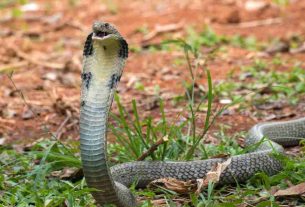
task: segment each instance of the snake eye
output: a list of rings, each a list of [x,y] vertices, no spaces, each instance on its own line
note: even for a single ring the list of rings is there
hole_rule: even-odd
[[[106,32],[98,31],[94,34],[98,37],[102,37],[101,38],[106,36],[110,33]]]

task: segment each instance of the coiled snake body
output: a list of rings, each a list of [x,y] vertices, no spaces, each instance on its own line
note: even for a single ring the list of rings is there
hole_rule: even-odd
[[[118,206],[129,207],[137,206],[135,198],[128,188],[133,181],[137,181],[139,187],[147,185],[151,181],[159,178],[170,177],[182,180],[191,180],[204,177],[207,172],[217,163],[226,161],[220,158],[204,160],[180,162],[146,161],[125,163],[109,168],[107,164],[107,137],[106,135],[108,114],[112,103],[114,92],[122,74],[123,67],[128,55],[128,46],[126,42],[114,26],[103,22],[98,22],[93,24],[93,32],[89,34],[85,43],[84,52],[80,117],[80,128],[81,156],[85,178],[89,187],[98,189],[92,193],[98,204],[102,205],[107,204],[114,204]],[[274,150],[283,152],[282,145],[297,145],[300,139],[305,137],[305,117],[297,120],[283,122],[259,124],[254,126],[249,132],[246,141],[247,145],[254,144],[260,142],[263,137],[268,137],[268,142],[264,142],[253,152],[241,155],[233,156],[230,164],[222,174],[219,184],[226,184],[245,181],[258,172],[264,172],[269,175],[273,175],[282,169],[282,163],[269,154]]]

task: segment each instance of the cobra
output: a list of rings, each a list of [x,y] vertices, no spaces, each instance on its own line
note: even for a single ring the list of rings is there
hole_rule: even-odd
[[[81,156],[84,174],[88,186],[97,190],[91,193],[99,205],[112,204],[122,207],[131,207],[138,206],[135,197],[128,188],[133,182],[137,181],[137,187],[144,187],[150,182],[156,179],[169,177],[181,180],[191,180],[204,177],[207,172],[217,163],[225,162],[226,158],[221,158],[183,162],[147,161],[130,162],[114,166],[110,168],[107,163],[107,124],[108,116],[113,100],[114,92],[121,77],[123,68],[128,55],[128,44],[114,26],[108,23],[102,22],[97,22],[93,24],[93,32],[88,35],[84,48],[80,118],[80,130]],[[261,142],[263,138],[268,137],[267,141],[263,142],[252,152],[231,157],[231,163],[222,174],[218,184],[221,185],[245,181],[258,172],[264,172],[269,175],[277,174],[282,168],[282,163],[272,156],[273,151],[281,152],[285,151],[281,145],[288,146],[297,145],[302,137],[305,138],[305,117],[301,119],[283,122],[271,123],[264,123],[256,125],[249,131],[245,141],[246,145],[250,145]]]

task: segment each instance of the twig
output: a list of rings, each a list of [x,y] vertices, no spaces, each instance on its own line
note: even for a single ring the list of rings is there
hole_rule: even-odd
[[[27,101],[23,93],[20,89],[18,89],[15,83],[12,78],[12,76],[8,75],[7,76],[12,84],[14,88],[19,94],[25,105],[27,106],[34,116],[36,119],[38,116],[38,115],[33,109],[29,103]],[[43,123],[43,127],[45,132],[45,134],[50,134],[52,138],[56,140],[57,139],[56,136],[53,135],[45,123]]]
[[[55,134],[55,136],[58,138],[56,139],[60,139],[62,133],[61,132],[64,127],[70,119],[72,116],[70,112],[68,110],[67,112],[67,116],[63,122],[61,124],[57,130]]]
[[[28,63],[27,61],[20,61],[22,62],[13,63],[5,65],[0,66],[0,73],[10,72],[11,71],[17,69],[19,69],[29,64]]]
[[[79,22],[73,21],[75,22],[68,21],[65,23],[66,25],[79,30],[83,32],[87,31],[87,29],[84,25]]]
[[[0,117],[0,123],[11,124],[15,124],[16,122],[17,121],[13,120],[4,119]]]
[[[260,20],[255,21],[243,22],[237,24],[231,25],[229,26],[232,26],[242,28],[248,28],[261,26],[265,26],[273,24],[280,24],[282,22],[282,18],[270,18],[266,19]]]
[[[78,124],[80,122],[77,120],[75,120],[71,123],[67,124],[66,128],[68,128],[68,129]]]
[[[17,47],[13,45],[10,45],[9,48],[13,50],[17,55],[18,56],[23,59],[26,60],[31,63],[37,65],[54,69],[64,69],[65,65],[66,64],[58,63],[54,63],[38,60],[34,58],[22,51]]]
[[[180,22],[176,24],[159,25],[156,25],[154,30],[146,35],[144,36],[143,40],[144,42],[153,39],[153,38],[161,33],[169,32],[171,31],[175,31],[182,28],[184,23],[184,22],[180,21],[182,22]]]
[[[162,145],[163,143],[168,141],[168,137],[167,135],[157,140],[156,143],[155,143],[146,151],[137,159],[137,161],[141,161],[145,159],[146,157],[150,155],[156,150],[157,150],[158,146]]]

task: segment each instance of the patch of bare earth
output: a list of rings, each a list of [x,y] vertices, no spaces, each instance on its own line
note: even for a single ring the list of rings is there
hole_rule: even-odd
[[[70,138],[78,139],[79,92],[83,41],[91,29],[91,25],[94,20],[108,21],[115,24],[128,41],[131,48],[140,48],[158,44],[164,39],[169,39],[183,37],[187,28],[191,26],[199,31],[209,24],[218,34],[252,36],[261,41],[267,41],[274,38],[288,39],[294,36],[304,36],[305,30],[305,2],[294,0],[286,7],[281,7],[268,1],[260,8],[248,8],[245,0],[236,1],[232,0],[212,0],[150,1],[146,0],[100,1],[96,0],[76,1],[75,5],[70,1],[41,1],[32,1],[36,6],[31,9],[17,6],[23,10],[22,16],[16,18],[11,16],[11,7],[2,10],[0,16],[1,32],[0,47],[0,104],[1,108],[0,117],[0,134],[9,143],[26,143],[42,137],[48,137],[50,132],[62,139]],[[140,52],[131,52],[119,89],[124,106],[129,107],[132,99],[136,99],[140,104],[144,115],[151,115],[158,117],[158,107],[154,99],[154,89],[157,84],[160,88],[161,94],[168,102],[175,96],[184,94],[182,82],[189,79],[189,75],[185,65],[173,64],[178,59],[185,59],[182,51],[163,51],[151,52],[147,49]],[[211,70],[213,81],[225,80],[228,73],[238,73],[241,66],[251,64],[257,56],[256,52],[232,47],[228,47],[227,55],[220,55],[208,62],[207,67]],[[224,123],[232,126],[231,132],[245,130],[258,121],[245,114],[234,113],[219,118],[219,123]],[[305,53],[285,53],[280,56],[291,62],[305,60]],[[174,120],[183,112],[167,102],[166,107],[166,114]],[[206,85],[206,79],[203,72],[198,75],[198,84]],[[134,89],[137,83],[143,84],[146,90],[140,91]],[[273,59],[271,55],[263,58],[267,60]],[[15,73],[10,74],[13,68]],[[283,70],[290,68],[286,66]]]

